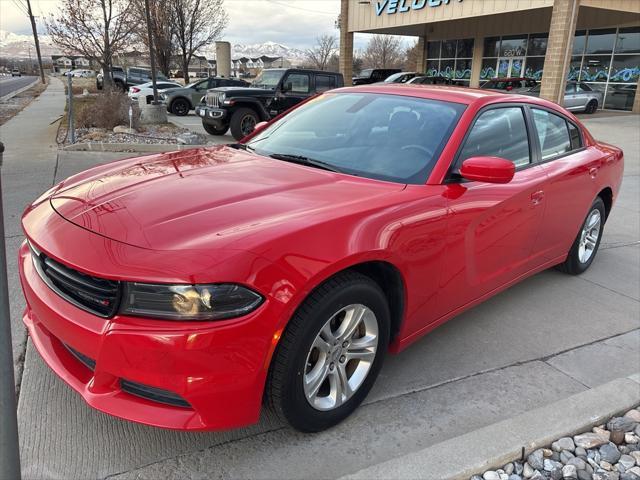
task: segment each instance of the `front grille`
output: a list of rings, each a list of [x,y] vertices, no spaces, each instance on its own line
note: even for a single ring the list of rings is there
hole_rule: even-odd
[[[75,358],[92,371],[96,370],[95,369],[96,362],[92,359],[74,349],[68,345],[63,343],[63,345]]]
[[[153,401],[179,407],[187,408],[191,408],[191,406],[188,402],[178,395],[172,392],[123,379],[121,379],[120,383],[122,391]]]
[[[218,93],[211,93],[206,95],[206,102],[209,107],[218,108],[219,108],[219,98]]]
[[[110,318],[115,314],[119,304],[121,288],[119,282],[99,278],[87,275],[66,266],[52,259],[29,244],[34,265],[41,278],[53,291],[66,300],[80,308],[101,317]]]

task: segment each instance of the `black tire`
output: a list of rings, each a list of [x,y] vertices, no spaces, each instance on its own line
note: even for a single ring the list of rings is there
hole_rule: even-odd
[[[152,94],[151,96],[147,96],[146,98],[146,102],[147,104],[151,104],[152,103],[154,98]]]
[[[388,305],[384,294],[376,282],[367,277],[355,272],[344,272],[327,281],[315,290],[303,303],[289,323],[280,341],[271,363],[266,393],[268,403],[278,416],[296,429],[305,432],[318,432],[338,424],[352,413],[364,399],[373,385],[382,366],[389,341],[390,317]],[[314,341],[325,324],[341,309],[353,304],[364,305],[374,313],[378,328],[378,341],[374,359],[361,384],[349,398],[340,405],[328,410],[320,410],[311,405],[305,394],[303,381],[307,366],[308,356]],[[340,362],[345,362],[341,356]]]
[[[592,100],[588,102],[588,103],[585,110],[585,113],[590,114],[592,114],[596,112],[598,108],[598,104],[597,100]]]
[[[191,107],[189,103],[186,99],[182,98],[178,98],[173,100],[170,107],[171,113],[172,113],[178,116],[184,116],[188,115],[189,111],[190,111]]]
[[[232,115],[230,122],[230,127],[232,135],[236,140],[240,140],[252,132],[256,125],[260,120],[258,115],[252,108],[238,108]]]
[[[115,85],[116,88],[126,93],[127,91],[126,85],[123,82],[119,81],[115,81],[114,85]]]
[[[606,210],[603,200],[598,196],[590,208],[584,221],[581,225],[580,229],[564,263],[559,265],[558,269],[568,274],[574,275],[578,275],[587,270],[595,258],[598,251],[604,230],[604,226],[606,218]],[[597,239],[591,254],[586,260],[581,260],[580,252],[584,229],[592,214],[596,209],[600,216],[600,221]]]
[[[221,125],[219,126],[214,124],[208,123],[203,122],[203,127],[208,134],[213,135],[219,136],[223,135],[228,131],[229,127],[228,125]]]

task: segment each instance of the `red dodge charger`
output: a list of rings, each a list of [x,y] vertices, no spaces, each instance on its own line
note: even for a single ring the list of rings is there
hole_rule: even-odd
[[[48,365],[94,408],[125,419],[161,427],[190,430],[228,429],[257,422],[263,401],[299,431],[318,431],[339,423],[361,403],[373,385],[387,351],[398,352],[445,321],[531,275],[556,265],[568,274],[581,274],[592,264],[623,175],[623,151],[596,141],[574,116],[555,104],[536,98],[470,89],[405,85],[372,85],[334,90],[316,97],[265,125],[237,144],[127,159],[87,170],[54,186],[26,209],[22,221],[27,239],[20,249],[20,274],[27,305],[24,318],[34,344]]]

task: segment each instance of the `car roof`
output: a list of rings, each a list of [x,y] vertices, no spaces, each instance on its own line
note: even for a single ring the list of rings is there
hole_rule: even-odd
[[[353,92],[372,93],[405,96],[450,102],[468,105],[477,104],[481,106],[492,103],[507,102],[529,103],[535,105],[540,105],[560,111],[566,115],[556,104],[540,98],[527,95],[516,94],[493,90],[480,89],[447,85],[438,85],[383,83],[349,87],[344,87],[332,90],[326,93],[348,93]]]

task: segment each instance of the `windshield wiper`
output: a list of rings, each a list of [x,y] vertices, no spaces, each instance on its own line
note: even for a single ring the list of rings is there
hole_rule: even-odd
[[[336,173],[345,173],[342,170],[326,162],[319,160],[312,159],[305,156],[289,154],[274,153],[269,155],[269,157],[276,159],[290,162],[303,165],[308,165],[313,166]]]
[[[254,152],[252,151],[256,150],[252,147],[246,144],[238,143],[235,143],[231,144],[227,144],[228,147],[240,150],[250,151]]]

